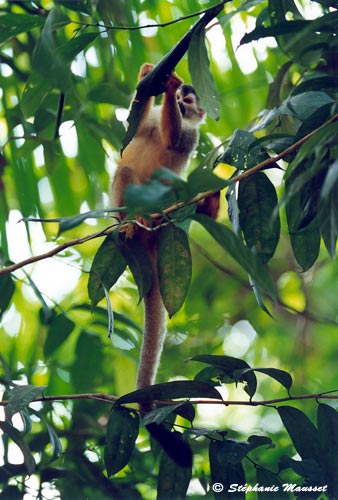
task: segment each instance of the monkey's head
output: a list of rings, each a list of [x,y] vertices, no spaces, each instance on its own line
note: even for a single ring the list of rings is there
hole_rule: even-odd
[[[200,101],[193,87],[187,84],[183,84],[177,91],[176,96],[180,111],[184,119],[189,120],[193,122],[198,123],[202,121],[205,115],[205,111],[200,107]]]

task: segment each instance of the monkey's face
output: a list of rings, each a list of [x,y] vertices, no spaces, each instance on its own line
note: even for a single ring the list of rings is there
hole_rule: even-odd
[[[183,118],[198,123],[204,118],[205,113],[203,109],[199,107],[199,101],[197,96],[192,86],[188,85],[182,85],[178,90],[176,96],[178,105]]]

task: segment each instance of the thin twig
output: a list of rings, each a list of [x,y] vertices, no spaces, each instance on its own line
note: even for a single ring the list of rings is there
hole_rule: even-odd
[[[113,30],[131,31],[142,30],[150,28],[164,28],[177,23],[196,17],[200,16],[215,8],[219,6],[223,5],[233,0],[224,0],[213,6],[203,10],[169,21],[161,23],[151,23],[143,25],[133,26],[122,26],[124,25],[109,26],[104,24],[96,23],[86,23],[78,21],[72,21],[73,23],[84,27],[97,27],[106,30],[106,31]]]
[[[315,394],[309,394],[294,396],[289,396],[281,398],[276,398],[267,400],[255,401],[232,400],[210,399],[196,399],[192,398],[190,402],[197,405],[202,405],[209,404],[229,406],[248,406],[257,407],[302,400],[319,399],[325,399],[338,400],[338,394],[333,394],[333,392],[338,392],[338,390],[328,392]],[[114,403],[119,399],[118,397],[103,393],[85,393],[83,394],[57,395],[55,396],[42,396],[34,399],[29,403],[40,402],[52,402],[72,400],[98,400],[109,403]],[[163,405],[173,405],[177,404],[177,401],[171,400],[155,400],[152,402]],[[0,401],[0,406],[5,406],[9,403],[8,399],[4,401]]]
[[[99,237],[105,236],[113,232],[118,228],[115,226],[110,226],[102,231],[66,242],[45,253],[31,257],[20,262],[0,269],[0,275],[11,273],[16,270],[25,266],[44,259],[49,258],[57,254],[70,247],[78,245]],[[313,136],[325,126],[338,120],[338,114],[336,114],[319,127],[294,143],[276,156],[268,159],[260,163],[248,170],[236,176],[229,180],[229,185],[252,175],[264,169],[293,152]],[[195,204],[213,194],[219,190],[209,190],[196,196],[188,202],[179,202],[167,208],[161,213],[151,214],[151,218],[156,219],[165,215],[169,215],[177,210],[190,205]],[[119,227],[120,230],[125,230],[130,222],[129,220],[126,224]]]

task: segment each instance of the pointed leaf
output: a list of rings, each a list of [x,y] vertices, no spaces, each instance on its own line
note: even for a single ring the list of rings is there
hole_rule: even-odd
[[[253,397],[257,388],[257,380],[255,374],[250,369],[249,365],[244,361],[240,359],[228,356],[216,355],[199,355],[189,359],[189,361],[197,361],[208,364],[214,367],[222,369],[227,378],[228,379],[222,379],[223,382],[228,383],[240,381],[246,383],[244,389],[250,397]],[[245,373],[237,377],[236,374],[237,371],[247,371],[248,369],[249,373]]]
[[[52,87],[59,88],[63,90],[71,85],[71,72],[69,66],[61,56],[56,45],[55,36],[56,31],[62,27],[70,23],[70,19],[63,14],[60,8],[56,7],[49,11],[49,13],[39,39],[33,53],[32,67],[46,79]]]
[[[209,384],[197,381],[175,381],[161,384],[157,384],[132,392],[121,397],[117,400],[116,404],[136,403],[158,400],[164,400],[180,398],[196,398],[200,397],[207,398],[218,399],[222,400],[220,393]]]
[[[276,191],[272,183],[264,173],[259,172],[239,182],[238,197],[239,218],[241,227],[247,246],[257,255],[261,258],[262,262],[266,263],[273,255],[279,240],[280,232],[280,221],[277,209],[278,201]]]
[[[208,116],[216,120],[219,120],[220,111],[220,107],[218,94],[215,85],[209,66],[210,65],[207,51],[205,43],[205,25],[200,25],[193,32],[189,46],[188,55],[188,62],[190,75],[196,92],[200,99],[202,109],[204,109]]]
[[[303,459],[315,459],[319,464],[320,450],[320,446],[318,432],[314,425],[302,411],[290,406],[283,406],[276,408],[279,414],[285,427],[289,434],[296,450]]]
[[[108,475],[110,477],[122,469],[128,464],[135,446],[135,442],[138,435],[139,427],[139,419],[138,415],[135,411],[120,407],[114,407],[110,415],[107,427],[106,438],[106,443],[104,451],[104,460]]]
[[[301,204],[302,194],[302,189],[293,194],[289,194],[294,188],[295,183],[304,170],[303,163],[285,179],[286,203],[286,213],[289,232],[292,249],[296,260],[303,270],[309,269],[314,263],[319,255],[320,243],[320,233],[317,222],[315,218],[309,225],[299,230],[299,223],[302,217],[302,208]]]
[[[229,253],[252,278],[260,288],[272,298],[276,298],[276,293],[274,284],[265,266],[260,261],[242,242],[232,231],[222,224],[221,224],[202,214],[194,214],[193,219],[200,223],[223,248]]]
[[[118,243],[109,235],[100,246],[93,260],[88,281],[88,292],[93,308],[105,295],[102,283],[108,291],[113,286],[124,271],[127,265],[126,261],[122,254]]]
[[[186,233],[181,229],[172,224],[160,229],[158,243],[158,270],[160,287],[161,293],[165,307],[171,317],[180,309],[184,302],[190,285],[192,268],[190,248]]]
[[[246,369],[236,370],[236,377],[241,378],[245,374],[249,372],[257,372],[262,373],[271,377],[278,381],[282,385],[289,391],[292,385],[293,381],[291,375],[287,372],[283,370],[272,368],[248,368]]]

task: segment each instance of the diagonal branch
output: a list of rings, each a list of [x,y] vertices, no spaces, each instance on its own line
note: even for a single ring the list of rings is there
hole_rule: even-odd
[[[81,238],[70,240],[56,247],[45,253],[30,257],[20,262],[0,268],[0,276],[11,273],[27,265],[52,257],[70,247],[82,244],[93,239],[105,236],[112,233],[117,230],[125,231],[130,223],[129,221],[120,226],[110,226],[101,231],[91,234]],[[238,175],[227,181],[227,185],[232,184],[252,175],[270,166],[294,151],[311,138],[320,130],[325,126],[338,120],[338,114],[336,114],[319,127],[300,139],[277,155],[259,163],[250,169]],[[187,206],[195,204],[213,194],[219,190],[209,190],[196,196],[187,202],[179,202],[167,208],[161,213],[150,214],[152,219],[157,219],[165,215],[169,215],[178,210]]]

